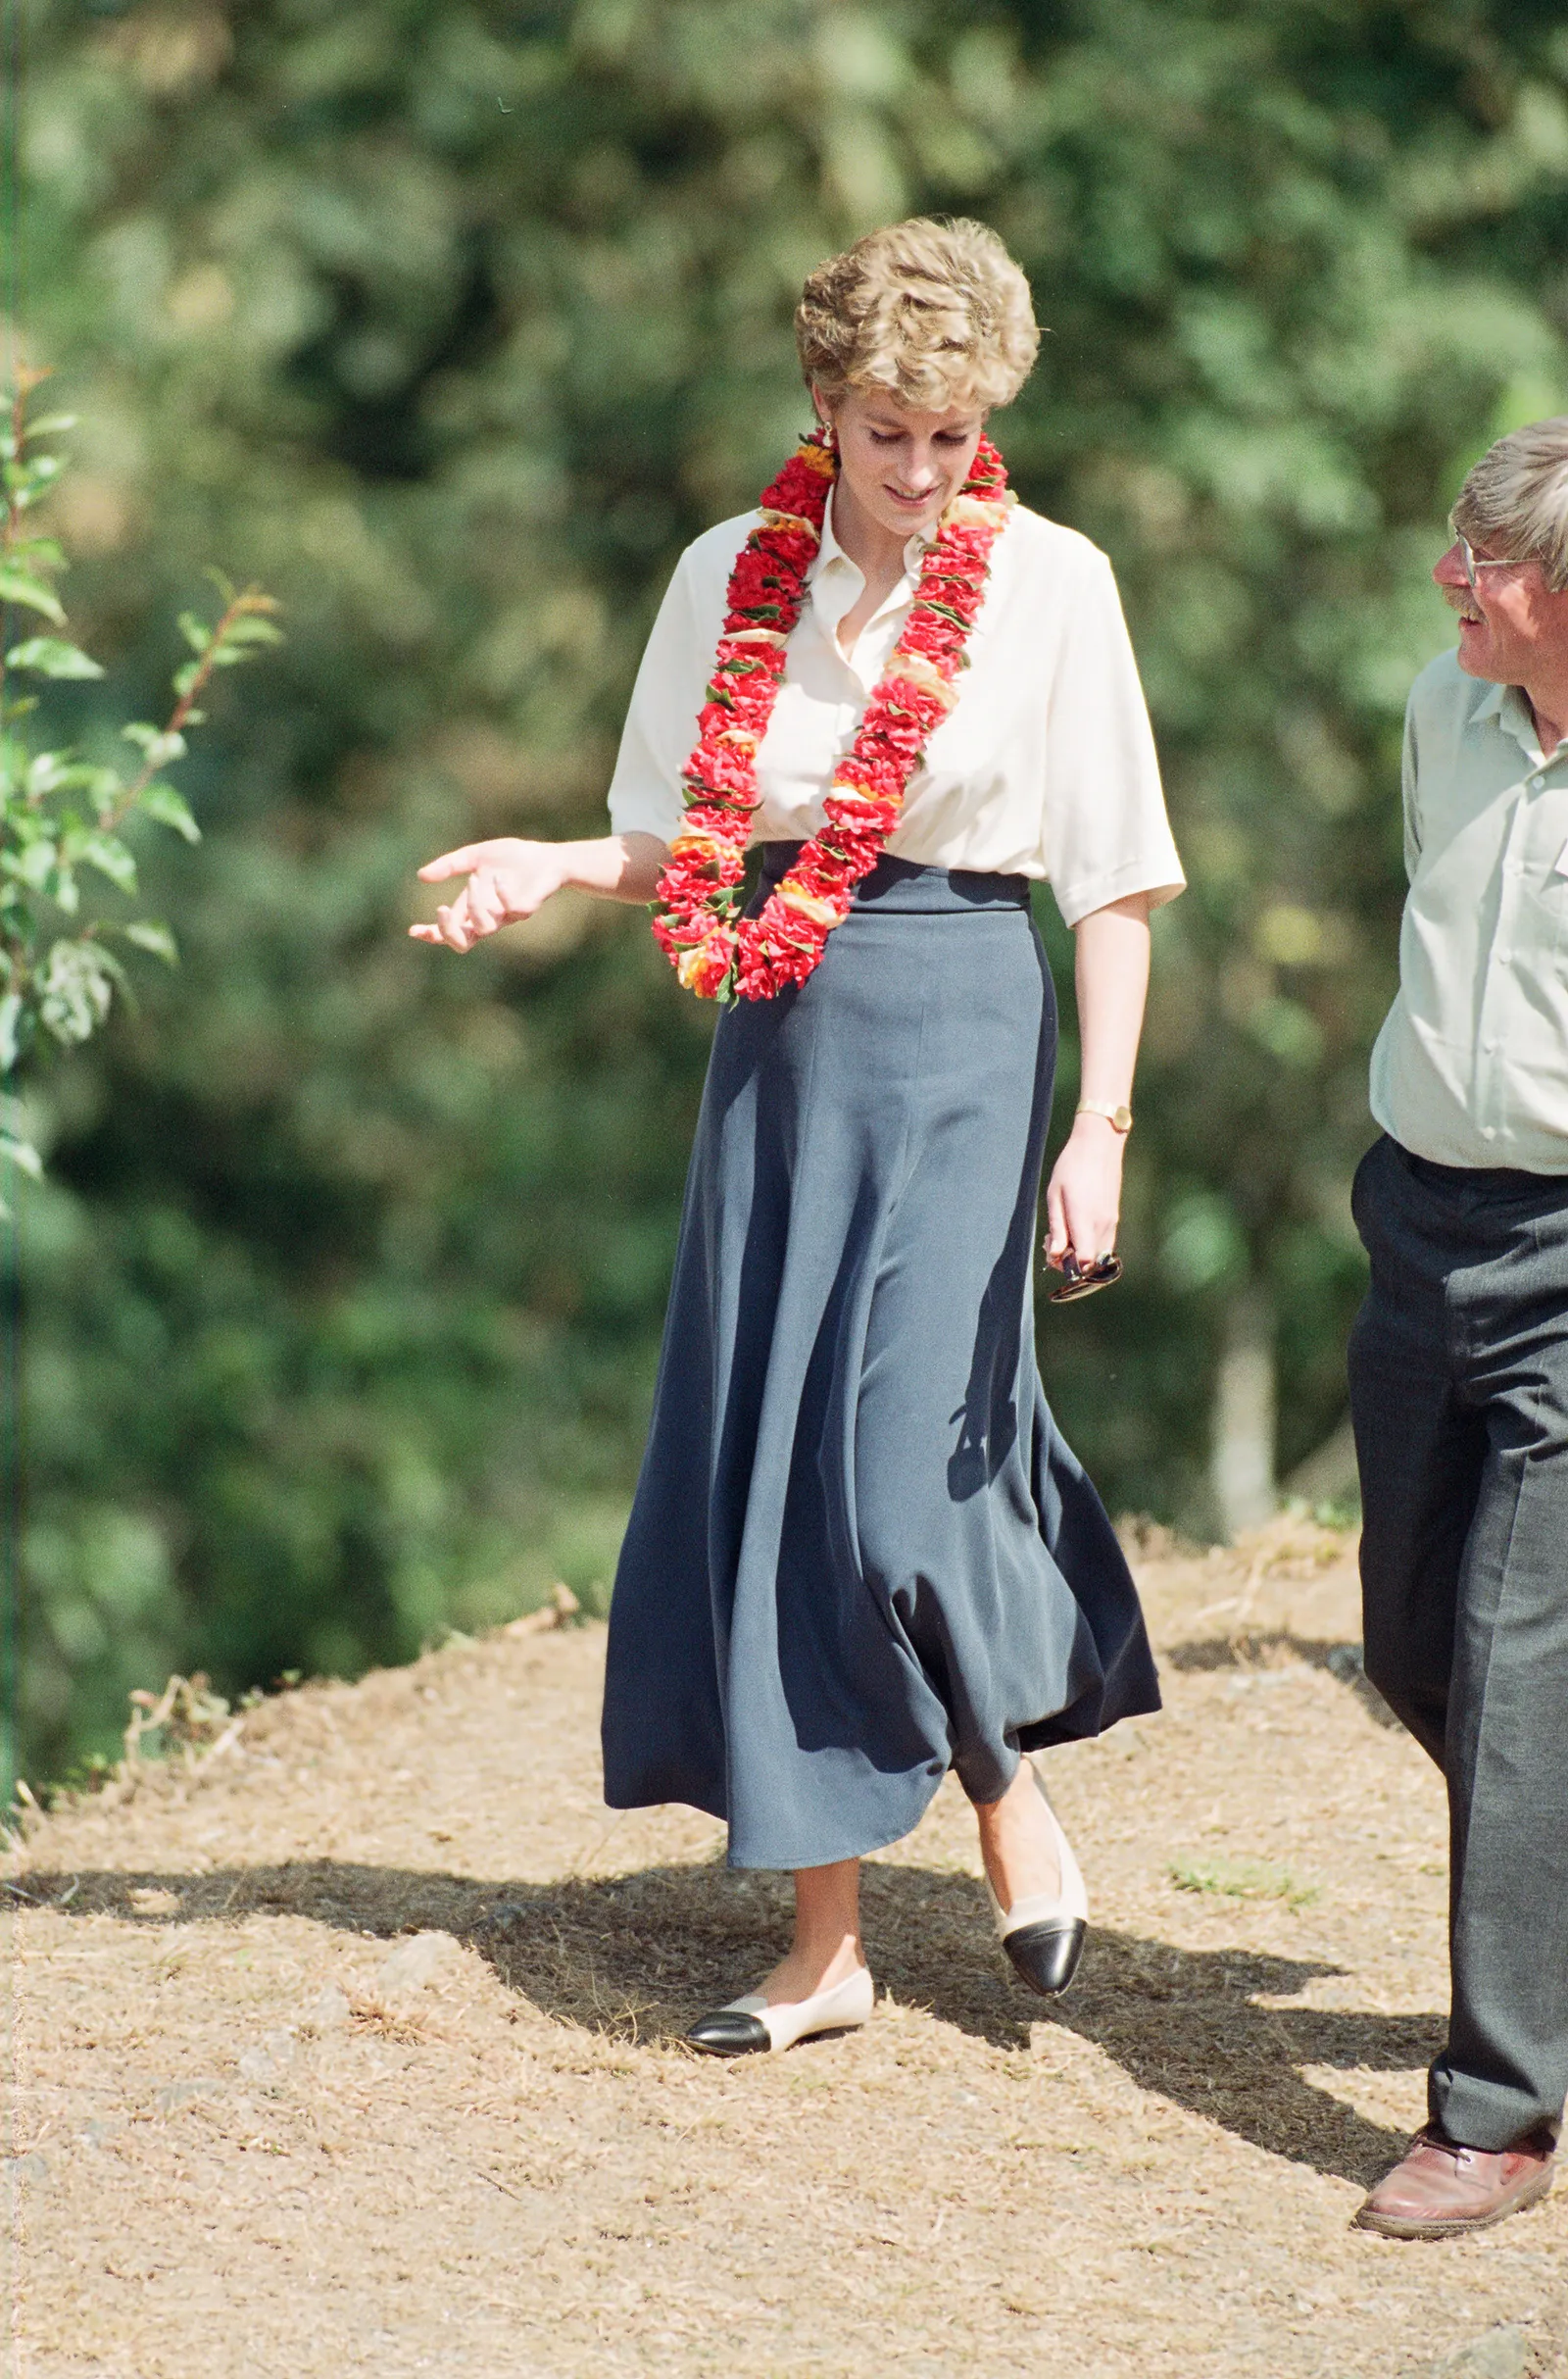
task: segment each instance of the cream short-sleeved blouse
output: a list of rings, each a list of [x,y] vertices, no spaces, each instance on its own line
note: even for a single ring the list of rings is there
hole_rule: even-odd
[[[957,704],[932,735],[886,849],[906,861],[950,868],[1015,873],[1048,880],[1068,924],[1127,895],[1148,891],[1156,903],[1173,898],[1185,881],[1165,812],[1152,736],[1111,569],[1105,557],[1083,536],[1016,505],[994,548],[983,606],[969,637]],[[906,549],[906,573],[861,632],[849,660],[839,650],[835,631],[865,582],[833,534],[831,505],[808,575],[809,598],[790,638],[783,680],[757,765],[760,795],[751,841],[804,838],[817,829],[836,762],[852,743],[867,701],[890,658],[913,599],[922,547],[916,538]],[[758,514],[720,522],[684,551],[662,602],[636,679],[609,796],[613,830],[673,838],[682,813],[681,770],[690,755],[723,620],[729,572]]]

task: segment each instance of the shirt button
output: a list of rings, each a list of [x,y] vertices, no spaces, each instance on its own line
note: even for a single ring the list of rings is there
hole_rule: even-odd
[[[1495,1128],[1491,1126],[1483,1126],[1482,1131],[1482,1137],[1488,1141],[1494,1140],[1496,1135]]]
[[[1531,789],[1542,789],[1545,781],[1544,774],[1537,773],[1530,780]]]

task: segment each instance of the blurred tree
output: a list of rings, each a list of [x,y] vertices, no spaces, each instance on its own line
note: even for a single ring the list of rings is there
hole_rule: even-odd
[[[130,918],[100,895],[104,881],[121,896],[137,893],[136,857],[126,833],[149,818],[197,842],[201,829],[165,772],[186,755],[186,734],[205,720],[199,703],[216,670],[241,663],[282,636],[270,616],[278,606],[258,588],[237,592],[219,576],[222,606],[214,623],[189,611],[178,621],[191,655],[173,674],[172,711],[163,726],[132,721],[119,731],[141,755],[139,763],[94,763],[70,746],[37,749],[28,732],[39,704],[31,679],[78,682],[103,678],[103,669],[63,633],[30,633],[14,645],[0,639],[0,1160],[39,1178],[38,1151],[11,1129],[11,1088],[35,1048],[79,1048],[108,1018],[117,990],[128,996],[129,984],[116,941],[177,964],[177,946],[169,928],[154,918]],[[28,515],[38,502],[59,490],[68,460],[52,442],[74,425],[73,416],[33,416],[28,399],[48,375],[22,366],[13,388],[0,393],[0,602],[63,631],[69,622],[55,585],[67,564],[59,540],[35,533]]]
[[[477,832],[591,830],[639,643],[679,544],[748,502],[803,419],[788,323],[803,272],[860,228],[917,207],[982,214],[1023,258],[1052,335],[1036,384],[997,428],[1022,495],[1105,545],[1123,583],[1195,889],[1165,915],[1130,1173],[1126,1285],[1045,1328],[1047,1384],[1111,1501],[1205,1526],[1267,1487],[1269,1399],[1288,1469],[1338,1418],[1343,1332],[1360,1283],[1346,1185],[1365,1139],[1364,1053],[1392,987],[1399,892],[1396,746],[1405,684],[1446,632],[1425,577],[1461,467],[1498,426],[1562,403],[1568,35],[1531,0],[271,0],[78,7],[37,0],[27,18],[23,153],[24,320],[91,429],[61,523],[84,560],[83,625],[122,674],[164,667],[143,624],[214,550],[284,595],[295,633],[277,668],[190,779],[210,834],[197,881],[176,852],[160,867],[200,1000],[116,1028],[33,1100],[53,1181],[29,1193],[20,1251],[27,1419],[25,1759],[43,1773],[108,1735],[130,1684],[199,1662],[223,1685],[407,1655],[434,1627],[506,1615],[556,1576],[602,1594],[636,1461],[710,1018],[678,994],[637,916],[564,904],[461,965],[404,941],[415,863]]]

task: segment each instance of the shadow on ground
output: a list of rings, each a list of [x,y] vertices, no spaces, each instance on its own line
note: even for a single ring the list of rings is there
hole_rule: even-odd
[[[1095,2043],[1138,2084],[1268,2152],[1365,2186],[1402,2152],[1405,2140],[1303,2080],[1301,2066],[1403,2071],[1427,2062],[1442,2040],[1441,2017],[1273,2007],[1261,2002],[1296,1995],[1334,1967],[1235,1949],[1197,1951],[1096,1927],[1073,1993],[1051,2007],[1026,1996],[997,1953],[979,1885],[970,1878],[926,1867],[876,1862],[864,1870],[865,1935],[880,1984],[898,2000],[1004,2051],[1027,2050],[1032,2022],[1050,2022]],[[732,1996],[774,1960],[788,1928],[788,1880],[699,1865],[658,1867],[612,1879],[569,1878],[557,1884],[488,1883],[457,1875],[318,1859],[199,1873],[105,1871],[32,1875],[5,1890],[29,1903],[158,1926],[285,1912],[379,1939],[425,1927],[453,1932],[486,1958],[504,1983],[555,2019],[656,2045],[670,2045],[701,2010]]]
[[[1162,1649],[1159,1658],[1164,1665],[1183,1672],[1210,1672],[1226,1668],[1244,1672],[1279,1668],[1293,1660],[1327,1672],[1351,1693],[1369,1716],[1382,1726],[1396,1729],[1401,1723],[1364,1672],[1362,1645],[1353,1642],[1303,1637],[1282,1629],[1260,1630],[1245,1629],[1237,1633],[1182,1642]]]

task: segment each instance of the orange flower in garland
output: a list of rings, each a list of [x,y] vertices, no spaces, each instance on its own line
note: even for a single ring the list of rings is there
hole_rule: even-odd
[[[926,549],[909,617],[826,798],[824,821],[754,919],[740,916],[744,856],[758,800],[757,758],[783,676],[786,641],[800,616],[838,463],[824,432],[811,433],[761,496],[761,522],[750,534],[732,570],[714,669],[699,720],[699,741],[683,772],[686,812],[658,887],[653,930],[684,985],[702,997],[762,999],[807,978],[820,960],[828,933],[850,914],[855,887],[879,859],[930,736],[956,703],[964,643],[982,603],[991,551],[1011,501],[1001,457],[984,437],[964,486],[943,514],[936,539]]]

